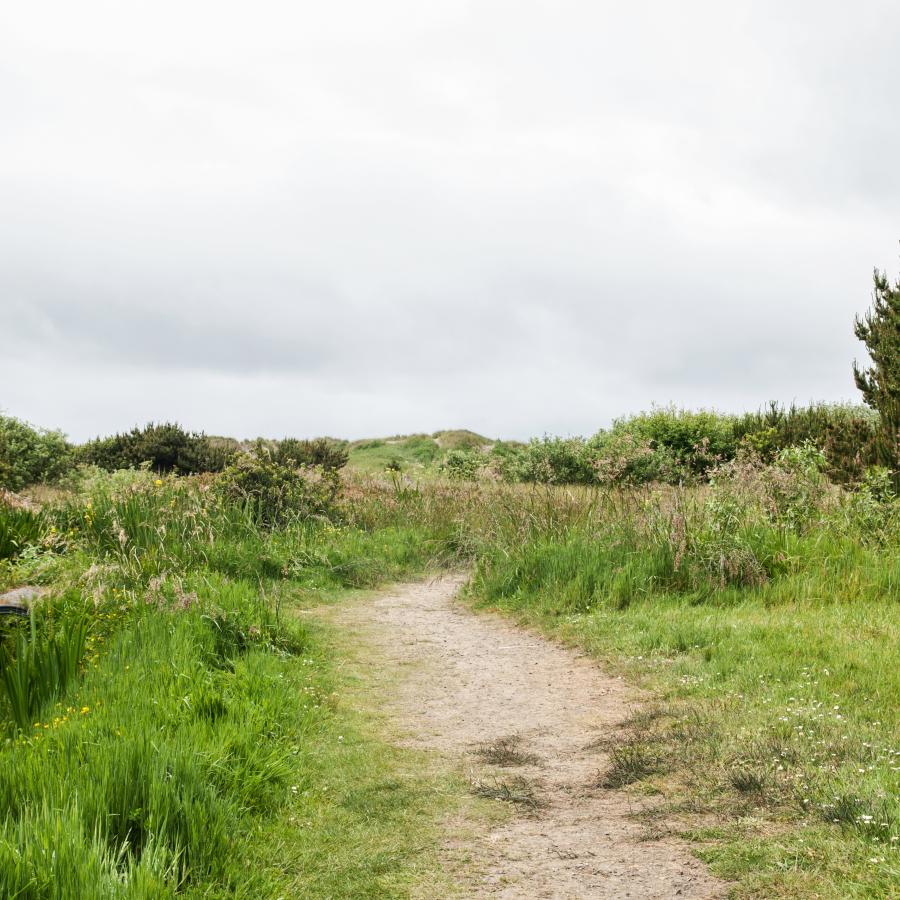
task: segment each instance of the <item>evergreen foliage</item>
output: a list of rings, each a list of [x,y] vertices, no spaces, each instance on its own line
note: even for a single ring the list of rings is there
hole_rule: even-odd
[[[879,413],[881,422],[878,436],[877,449],[880,462],[896,470],[900,464],[900,279],[892,285],[885,274],[876,269],[873,277],[874,285],[872,306],[863,317],[856,317],[854,329],[856,336],[866,347],[872,363],[869,368],[861,368],[855,361],[853,368],[854,378],[866,404]]]
[[[346,442],[325,438],[318,438],[311,440],[302,440],[294,438],[285,438],[276,445],[271,454],[273,461],[281,465],[288,465],[314,467],[318,466],[329,471],[337,471],[348,463],[349,453]]]
[[[78,461],[112,471],[149,464],[150,468],[159,473],[177,472],[182,474],[221,471],[227,464],[231,452],[225,447],[213,445],[204,434],[188,432],[176,423],[155,424],[151,422],[143,428],[135,428],[128,432],[93,440],[78,448]]]

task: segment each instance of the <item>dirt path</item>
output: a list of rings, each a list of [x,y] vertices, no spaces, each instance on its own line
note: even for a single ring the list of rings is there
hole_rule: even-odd
[[[378,667],[386,665],[391,683],[385,695],[385,712],[406,746],[434,750],[465,760],[475,783],[512,790],[539,803],[538,809],[523,811],[464,848],[475,862],[471,883],[464,885],[465,896],[501,898],[709,898],[723,896],[723,887],[677,842],[639,841],[643,829],[632,818],[637,802],[626,794],[598,787],[598,774],[604,770],[608,757],[597,744],[636,708],[635,697],[621,681],[605,675],[589,659],[491,615],[476,615],[454,600],[463,579],[449,576],[435,581],[400,586],[374,598],[335,610],[333,620],[375,651],[381,662],[370,674],[374,683],[379,680]],[[499,749],[510,749],[514,765],[501,768],[485,762],[477,749],[501,741]],[[462,848],[447,844],[448,862]]]

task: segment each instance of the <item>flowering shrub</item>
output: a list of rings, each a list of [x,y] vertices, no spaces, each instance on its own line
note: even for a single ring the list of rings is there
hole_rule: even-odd
[[[632,468],[631,478],[634,482],[639,475],[642,481],[663,481],[675,483],[702,476],[717,464],[734,456],[737,444],[734,433],[732,417],[705,410],[693,411],[668,407],[659,408],[624,419],[616,420],[610,430],[599,432],[590,443],[603,451],[613,443],[629,437],[635,446],[645,447],[652,452],[644,455],[643,464]]]
[[[595,478],[598,483],[603,485],[626,484],[639,484],[653,479],[659,473],[661,458],[652,449],[648,440],[640,438],[630,433],[618,433],[604,436],[602,440],[596,440],[595,445],[598,451],[593,463]]]

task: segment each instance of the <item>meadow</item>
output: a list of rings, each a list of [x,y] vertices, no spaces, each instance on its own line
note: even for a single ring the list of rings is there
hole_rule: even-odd
[[[442,877],[437,853],[442,823],[467,787],[439,774],[414,752],[394,748],[349,700],[339,639],[294,611],[340,601],[349,593],[451,567],[472,570],[464,602],[498,610],[584,649],[647,690],[650,702],[610,740],[612,764],[603,783],[665,800],[645,822],[649,831],[673,820],[715,872],[733,881],[735,897],[890,897],[900,887],[900,661],[897,604],[900,594],[900,508],[888,470],[872,468],[853,480],[837,477],[840,441],[779,440],[776,424],[752,431],[756,443],[676,415],[670,447],[621,431],[592,443],[553,439],[505,446],[468,438],[453,447],[425,435],[350,445],[350,466],[297,460],[312,447],[265,448],[215,462],[207,474],[185,475],[138,466],[111,472],[83,461],[51,486],[23,490],[0,503],[0,589],[26,583],[49,589],[25,621],[3,621],[0,774],[0,894],[19,897],[152,897],[403,896]],[[721,446],[692,436],[701,425]],[[183,444],[194,460],[206,448]]]

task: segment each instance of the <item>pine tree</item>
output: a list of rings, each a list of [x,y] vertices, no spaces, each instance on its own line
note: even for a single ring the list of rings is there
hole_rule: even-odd
[[[872,362],[871,367],[862,369],[854,361],[853,368],[855,381],[867,405],[878,411],[880,418],[879,455],[884,464],[895,470],[895,475],[900,477],[900,387],[900,279],[892,286],[885,274],[876,269],[874,273],[874,287],[872,308],[862,318],[856,317],[854,329],[857,338],[865,344]]]

